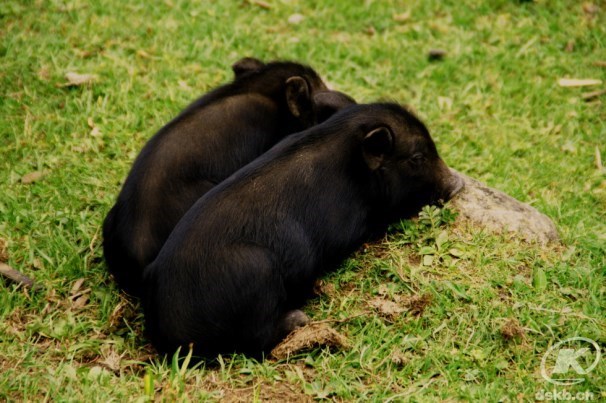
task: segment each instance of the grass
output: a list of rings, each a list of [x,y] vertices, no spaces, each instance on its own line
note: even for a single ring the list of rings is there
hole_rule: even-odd
[[[331,2],[326,0],[193,2],[176,0],[154,2],[7,0],[0,7],[0,259],[35,279],[44,289],[29,291],[0,279],[0,400],[118,401],[129,400],[303,400],[307,399],[401,401],[470,400],[493,401],[534,400],[538,391],[555,389],[540,376],[540,361],[550,346],[569,337],[584,336],[606,347],[606,173],[596,167],[596,151],[606,157],[606,112],[604,96],[585,103],[580,96],[589,89],[558,87],[559,77],[606,79],[606,69],[595,62],[606,61],[606,6],[603,2],[551,1],[387,1]],[[443,158],[450,165],[536,207],[555,221],[563,242],[548,246],[525,243],[511,236],[488,233],[453,220],[448,210],[427,210],[425,218],[399,223],[383,241],[364,248],[323,281],[323,294],[305,308],[314,320],[337,319],[334,327],[348,338],[352,348],[334,351],[319,349],[281,361],[255,362],[241,356],[223,357],[216,366],[187,369],[180,363],[160,362],[142,337],[141,311],[119,295],[106,272],[100,250],[100,226],[133,160],[147,138],[198,95],[230,79],[230,63],[247,54],[264,59],[296,59],[310,64],[332,85],[365,103],[388,98],[412,105],[429,126]],[[595,400],[606,399],[606,365],[603,360],[582,384],[558,389],[593,392]],[[66,72],[96,75],[91,85],[64,86]],[[449,52],[443,61],[428,62],[427,51],[441,47]],[[380,307],[389,301],[407,309],[393,315]],[[305,17],[298,25],[287,21],[295,13]],[[27,175],[36,172],[38,179],[28,184]]]

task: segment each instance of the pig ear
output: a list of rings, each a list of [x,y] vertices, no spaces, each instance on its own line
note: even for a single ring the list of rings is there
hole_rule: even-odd
[[[314,106],[315,106],[316,122],[322,122],[326,120],[338,111],[350,105],[356,104],[356,101],[352,98],[345,94],[337,91],[323,91],[315,93],[313,98]]]
[[[294,76],[289,78],[286,82],[286,100],[289,109],[294,116],[304,121],[310,120],[312,109],[312,101],[310,92],[310,88],[306,80],[302,77],[298,76]]]
[[[363,144],[363,156],[366,163],[371,170],[375,170],[382,166],[385,158],[385,155],[391,153],[393,146],[393,134],[387,127],[381,127],[371,131],[364,137]]]
[[[232,69],[234,73],[236,78],[237,78],[246,73],[259,70],[266,65],[263,62],[255,58],[250,57],[246,57],[241,59],[232,65]]]

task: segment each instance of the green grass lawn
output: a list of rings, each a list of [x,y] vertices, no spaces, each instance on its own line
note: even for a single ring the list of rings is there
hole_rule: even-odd
[[[422,1],[237,0],[227,1],[4,0],[0,6],[0,260],[35,279],[42,289],[29,290],[0,279],[0,400],[116,401],[157,399],[170,400],[287,401],[308,399],[398,401],[529,401],[543,391],[591,392],[595,400],[606,399],[606,357],[579,385],[554,387],[541,377],[541,360],[551,346],[574,335],[593,339],[606,352],[606,170],[598,168],[598,153],[606,161],[606,94],[585,102],[582,94],[606,88],[606,3],[599,1]],[[295,59],[312,65],[331,85],[363,102],[393,100],[411,105],[426,122],[446,163],[537,208],[555,220],[562,244],[544,246],[526,243],[510,236],[489,233],[453,220],[449,210],[429,211],[423,219],[398,223],[383,241],[364,248],[323,281],[323,294],[304,309],[315,320],[336,320],[331,325],[349,340],[350,349],[318,349],[280,361],[254,362],[242,356],[222,357],[217,365],[191,369],[158,360],[142,335],[141,309],[118,294],[102,261],[100,227],[136,154],[150,136],[197,96],[231,79],[230,64],[244,56],[272,59]],[[603,84],[584,88],[558,86],[558,78],[601,79]],[[67,87],[67,72],[95,75],[91,84]],[[457,248],[456,256],[445,252],[424,260],[424,247],[439,244],[444,251]],[[438,48],[448,51],[443,61],[428,61],[427,51]],[[403,308],[390,315],[379,307],[389,302]]]

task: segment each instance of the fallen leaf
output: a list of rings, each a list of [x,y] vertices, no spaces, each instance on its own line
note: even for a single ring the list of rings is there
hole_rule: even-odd
[[[364,30],[364,33],[370,36],[374,36],[376,33],[376,29],[372,26],[370,26]]]
[[[187,84],[188,83],[182,80],[179,80],[178,83],[179,87],[185,90],[191,90],[191,87]]]
[[[72,308],[78,310],[83,308],[88,303],[89,297],[88,295],[81,295],[73,301],[72,306]]]
[[[581,96],[582,99],[586,101],[589,101],[602,95],[606,94],[606,89],[601,89],[603,90],[598,90],[590,92],[584,93]]]
[[[136,51],[137,56],[138,56],[142,58],[148,59],[152,58],[152,55],[151,55],[147,52],[144,50],[140,49]]]
[[[577,150],[577,148],[575,144],[571,140],[567,140],[561,148],[562,151],[567,152],[572,154],[576,154]]]
[[[598,79],[572,79],[562,78],[558,80],[558,84],[562,87],[580,87],[598,85],[602,84],[602,81]]]
[[[595,148],[595,156],[596,166],[599,172],[603,170],[601,155],[600,151],[597,145]]]
[[[39,258],[37,257],[33,259],[32,263],[32,267],[37,270],[44,270],[45,267],[43,261]]]
[[[74,86],[80,86],[89,84],[97,80],[97,76],[92,74],[81,74],[73,72],[68,72],[65,76],[67,82],[61,85],[65,87]]]
[[[120,301],[115,307],[110,315],[109,319],[108,323],[109,321],[110,328],[112,328],[116,327],[121,320],[123,316],[125,307],[126,307],[127,303],[126,301]]]
[[[582,6],[584,13],[591,17],[592,17],[598,14],[600,10],[599,6],[589,2],[585,2]]]
[[[101,136],[101,132],[99,128],[99,127],[96,126],[91,130],[90,135],[93,137],[97,137]]]
[[[291,355],[317,347],[327,347],[336,349],[349,348],[349,341],[342,335],[335,330],[325,324],[319,323],[311,323],[303,327],[298,328],[287,336],[288,337],[272,350],[271,355],[277,359],[285,359]]]
[[[302,22],[305,18],[302,14],[293,14],[288,18],[288,22],[291,24],[298,24]]]
[[[30,184],[35,182],[39,180],[48,174],[48,171],[44,170],[40,171],[34,171],[29,173],[22,176],[21,181],[24,184]]]
[[[464,256],[465,254],[465,252],[460,250],[456,248],[452,248],[450,249],[449,250],[449,254],[453,256],[453,257],[460,258]]]
[[[137,314],[137,312],[131,301],[124,294],[120,294],[120,301],[114,308],[108,320],[110,328],[115,328],[119,327],[122,323],[127,322],[134,319]]]
[[[110,348],[108,353],[104,354],[104,358],[98,363],[104,366],[110,370],[114,372],[118,372],[120,370],[120,366],[122,358],[122,356],[117,353],[113,348]]]
[[[94,366],[89,370],[88,377],[90,380],[94,381],[100,378],[100,377],[108,375],[108,373],[106,369],[101,367],[102,366]]]
[[[5,239],[1,238],[0,239],[0,263],[3,262],[7,262],[9,258],[8,251],[8,243]]]
[[[251,0],[250,3],[250,4],[258,6],[261,8],[266,9],[271,9],[271,5],[268,3],[264,1],[258,0]]]
[[[79,278],[79,279],[75,281],[70,291],[70,293],[72,296],[76,294],[81,288],[85,280],[85,278]]]
[[[410,11],[409,11],[402,13],[398,14],[394,14],[392,17],[393,20],[400,23],[408,21],[410,19],[411,15]]]

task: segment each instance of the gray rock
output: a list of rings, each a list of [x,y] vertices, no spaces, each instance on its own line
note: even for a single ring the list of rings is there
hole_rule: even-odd
[[[450,200],[450,207],[459,212],[459,217],[469,221],[475,225],[497,232],[511,232],[528,241],[535,241],[543,244],[558,241],[559,237],[555,225],[548,217],[529,205],[521,202],[503,192],[493,189],[474,179],[453,170],[457,174],[463,178],[465,182],[464,188]]]

